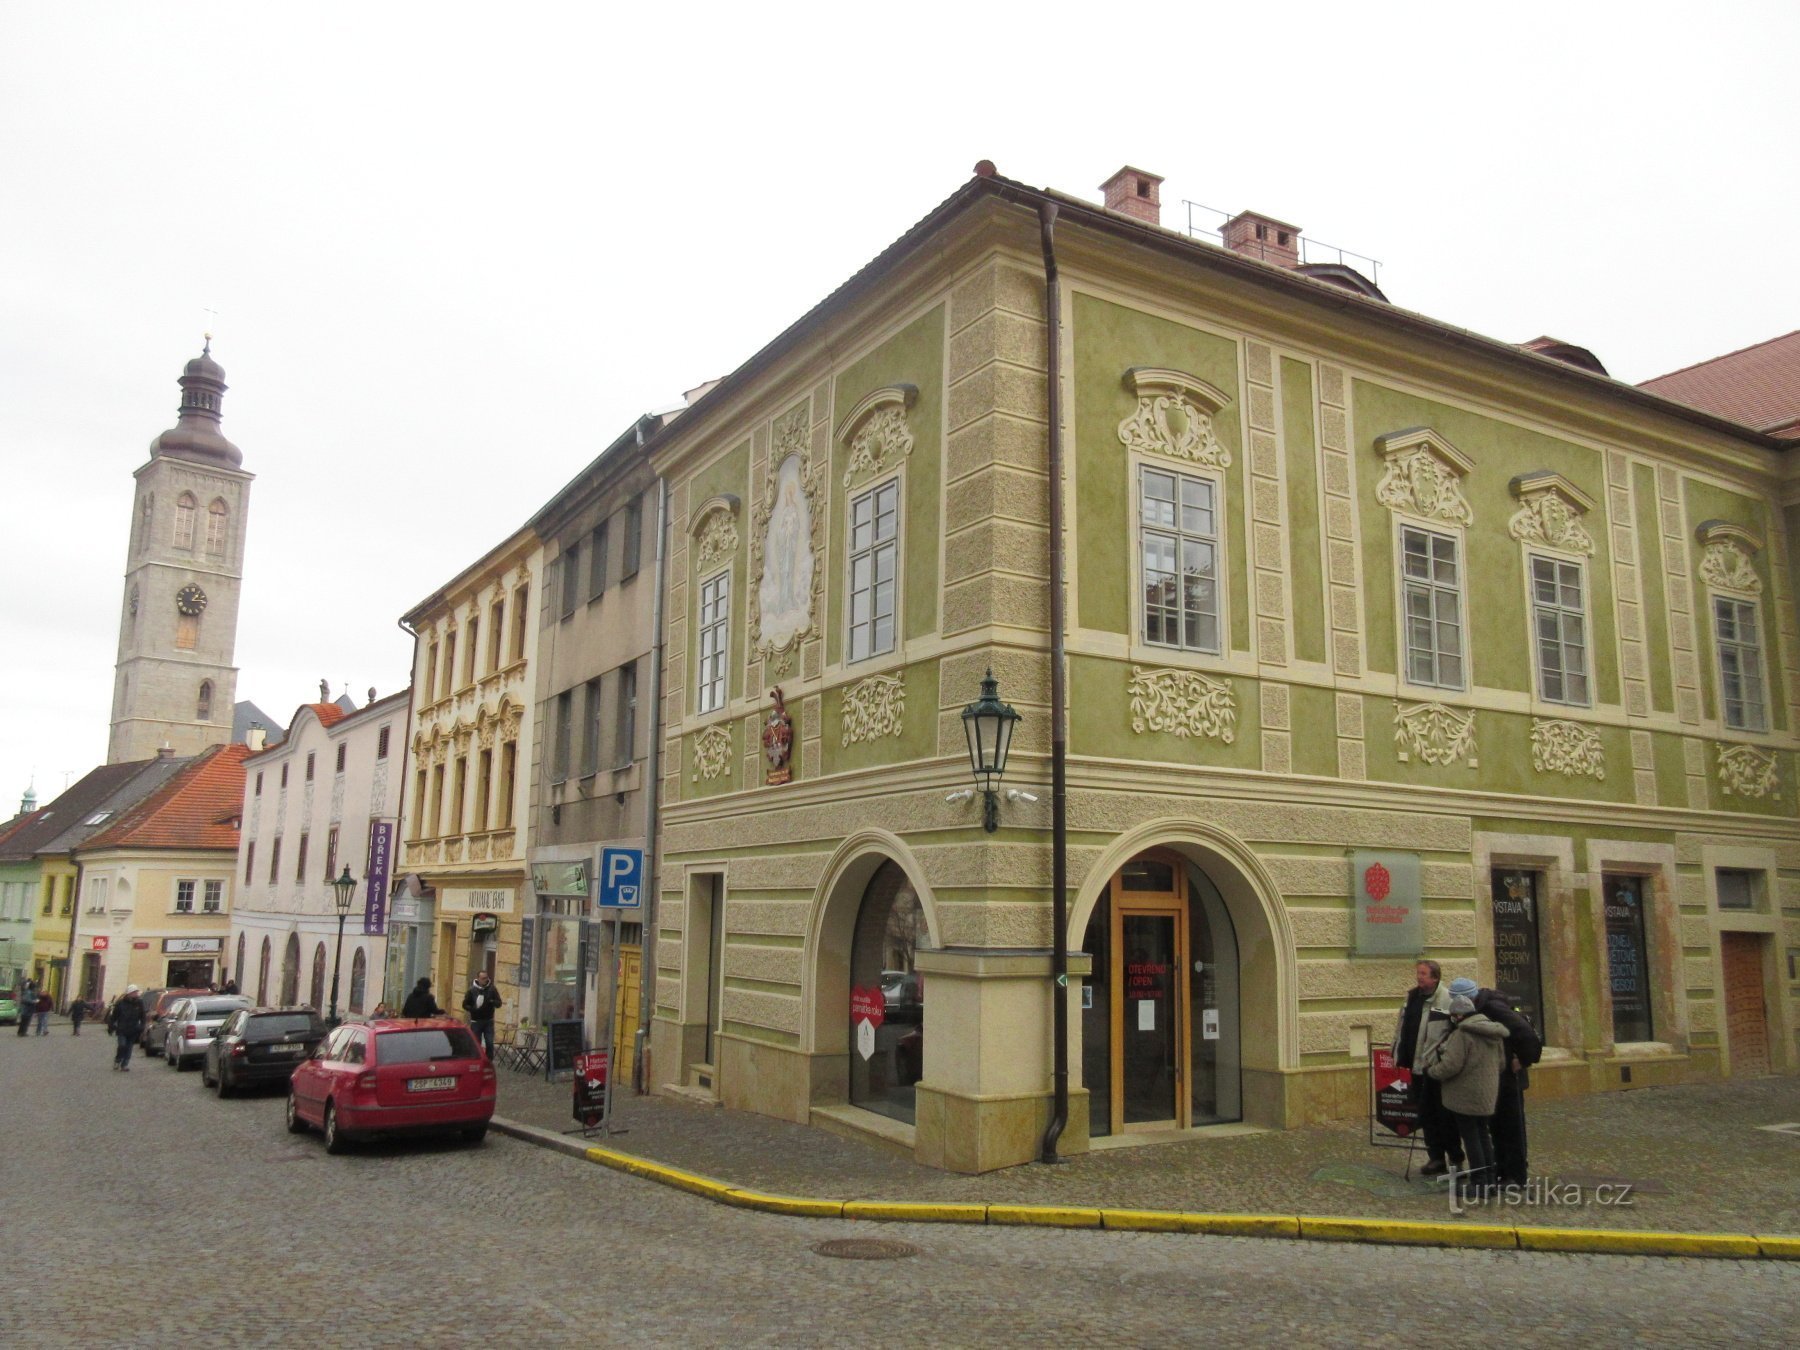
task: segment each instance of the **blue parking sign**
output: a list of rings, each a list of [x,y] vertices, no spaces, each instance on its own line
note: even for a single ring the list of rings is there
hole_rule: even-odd
[[[601,855],[600,882],[597,904],[599,908],[624,909],[638,909],[642,907],[644,855],[642,850],[629,848],[604,848]]]

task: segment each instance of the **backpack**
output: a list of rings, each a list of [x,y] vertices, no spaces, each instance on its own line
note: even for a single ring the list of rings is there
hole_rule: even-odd
[[[1522,1067],[1528,1069],[1540,1061],[1543,1048],[1543,1040],[1529,1016],[1496,990],[1489,990],[1489,995],[1477,1010],[1499,1022],[1507,1028],[1509,1053],[1516,1053]],[[1506,1016],[1493,1016],[1489,1009],[1496,1005]]]

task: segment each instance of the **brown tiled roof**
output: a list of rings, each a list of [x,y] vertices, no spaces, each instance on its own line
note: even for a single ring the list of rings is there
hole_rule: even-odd
[[[1759,430],[1790,439],[1800,438],[1800,329],[1783,336],[1648,380],[1639,386],[1667,398],[1732,419]]]
[[[193,759],[167,783],[125,813],[116,823],[87,840],[83,849],[120,848],[218,849],[235,851],[238,845],[245,776],[243,764],[249,749],[240,743],[213,747]]]
[[[44,807],[29,813],[21,815],[5,823],[0,825],[0,849],[4,848],[8,840],[26,827],[39,819]]]
[[[69,828],[77,825],[100,809],[105,802],[153,761],[139,761],[101,765],[85,775],[52,801],[0,838],[0,860],[26,861]]]

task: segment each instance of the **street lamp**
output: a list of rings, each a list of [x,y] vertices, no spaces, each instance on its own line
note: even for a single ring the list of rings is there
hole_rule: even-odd
[[[328,879],[333,889],[338,921],[337,943],[333,971],[328,1026],[334,1027],[339,1024],[338,1011],[339,983],[344,926],[358,882],[351,876],[346,863],[340,876],[335,879]]]
[[[961,714],[968,744],[972,773],[984,796],[984,830],[989,833],[997,831],[1000,822],[996,785],[1004,775],[1011,738],[1020,714],[999,699],[997,683],[989,667],[981,686],[981,698],[966,707]]]

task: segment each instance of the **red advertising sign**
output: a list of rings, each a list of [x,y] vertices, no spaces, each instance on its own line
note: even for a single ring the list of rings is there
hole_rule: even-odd
[[[105,951],[109,949],[110,943],[110,938],[106,935],[96,935],[91,938],[91,949],[95,951]]]
[[[879,1028],[885,1020],[886,999],[879,986],[866,987],[853,987],[851,991],[851,1022],[867,1021],[874,1027]]]
[[[593,1129],[605,1119],[606,1084],[609,1071],[609,1052],[604,1050],[579,1053],[574,1056],[573,1097],[573,1116],[586,1129]]]
[[[1374,1096],[1374,1122],[1402,1138],[1407,1138],[1420,1127],[1419,1108],[1411,1093],[1411,1070],[1396,1066],[1391,1047],[1371,1047],[1371,1071]]]

